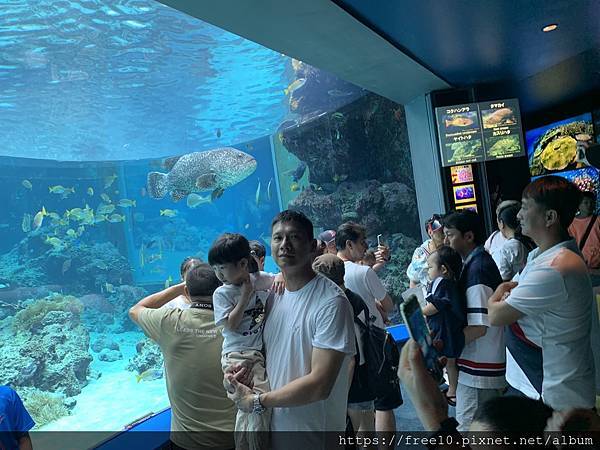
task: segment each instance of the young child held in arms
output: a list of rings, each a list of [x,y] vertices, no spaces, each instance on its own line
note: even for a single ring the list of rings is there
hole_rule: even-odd
[[[213,268],[217,277],[223,284],[213,294],[214,315],[216,325],[223,325],[222,367],[224,372],[233,365],[241,365],[250,368],[254,392],[258,394],[270,391],[269,383],[265,371],[265,360],[262,352],[263,344],[262,337],[266,303],[277,276],[258,271],[258,265],[252,256],[248,240],[240,234],[225,233],[215,240],[208,253],[208,262]],[[249,413],[238,411],[236,419],[235,431],[236,449],[246,449],[257,450],[268,447],[268,435],[271,410],[260,413],[263,405],[257,404],[257,412]]]
[[[429,282],[426,297],[427,303],[422,312],[426,316],[428,324],[434,335],[434,340],[441,340],[443,344],[442,355],[448,358],[446,366],[449,387],[445,397],[450,405],[455,406],[458,375],[458,370],[456,364],[456,358],[460,356],[465,344],[463,329],[467,326],[466,313],[466,305],[457,284],[462,268],[462,258],[455,250],[447,246],[442,246],[427,258]]]

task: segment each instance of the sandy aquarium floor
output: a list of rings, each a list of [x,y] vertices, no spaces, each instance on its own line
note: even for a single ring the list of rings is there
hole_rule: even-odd
[[[124,359],[113,362],[104,362],[97,359],[97,353],[92,352],[94,359],[91,365],[92,369],[102,373],[100,378],[89,383],[76,398],[77,403],[70,415],[61,418],[42,427],[39,431],[120,431],[128,424],[151,412],[157,412],[169,406],[164,377],[157,380],[136,382],[135,373],[125,369],[129,360],[136,352],[135,345],[142,335],[138,332],[128,332],[112,336],[119,345]],[[97,334],[91,333],[91,342],[95,340]]]

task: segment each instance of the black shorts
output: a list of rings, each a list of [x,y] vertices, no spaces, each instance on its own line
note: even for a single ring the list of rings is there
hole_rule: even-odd
[[[375,391],[376,396],[375,401],[375,411],[387,411],[395,409],[403,404],[403,400],[401,392],[399,379],[395,377],[394,381],[390,383],[377,383]]]
[[[348,399],[348,403],[361,403],[375,400],[375,394],[368,381],[368,373],[366,364],[364,364],[355,369],[349,392]]]

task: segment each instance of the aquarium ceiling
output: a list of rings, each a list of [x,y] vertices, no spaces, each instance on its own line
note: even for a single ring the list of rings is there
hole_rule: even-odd
[[[12,1],[0,0],[0,131],[3,137],[0,156],[8,156],[75,161],[131,160],[162,157],[246,142],[275,132],[283,124],[298,123],[291,106],[293,91],[300,87],[290,58],[152,0],[115,1],[87,0],[58,1],[50,0]],[[357,89],[350,95],[337,95],[334,106],[356,99]],[[303,118],[321,114],[324,108],[315,107],[315,111],[303,111]],[[335,93],[347,91],[328,89]]]

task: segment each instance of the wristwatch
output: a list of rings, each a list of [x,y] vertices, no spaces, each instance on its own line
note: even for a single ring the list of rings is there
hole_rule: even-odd
[[[252,413],[261,415],[266,409],[262,404],[260,400],[260,394],[259,393],[255,394],[254,393],[253,402],[253,406]]]

